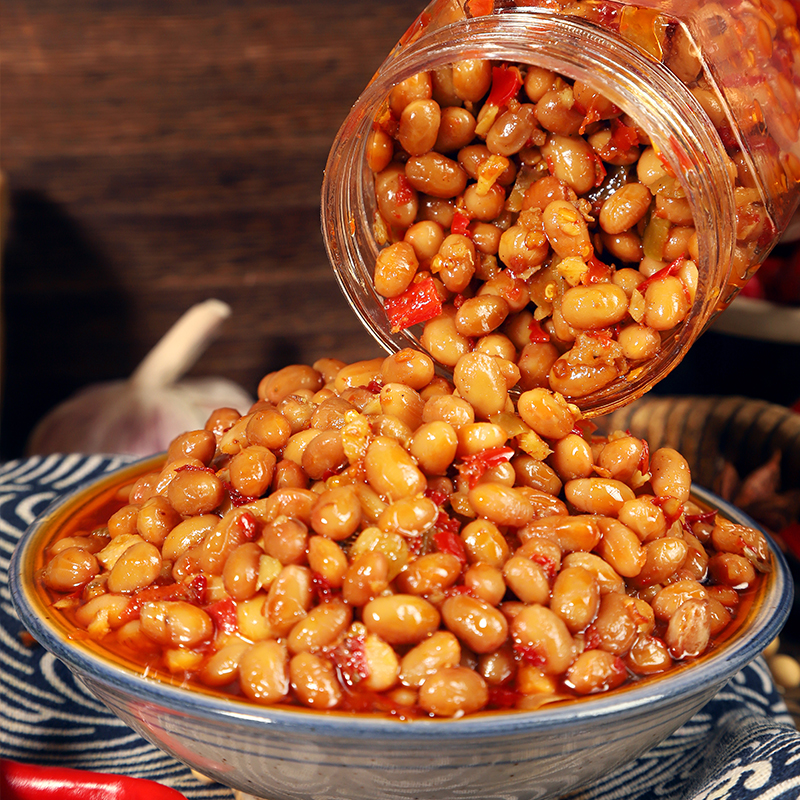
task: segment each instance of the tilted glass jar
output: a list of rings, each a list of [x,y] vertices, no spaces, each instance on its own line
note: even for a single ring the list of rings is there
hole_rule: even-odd
[[[372,277],[380,251],[398,237],[378,212],[374,174],[367,166],[368,141],[378,122],[392,117],[387,105],[393,88],[421,73],[431,74],[472,58],[521,68],[541,68],[586,86],[612,103],[654,150],[688,202],[696,235],[690,255],[698,270],[687,316],[674,330],[663,332],[655,356],[620,367],[612,380],[570,397],[589,416],[606,413],[640,396],[673,369],[716,314],[725,309],[767,255],[795,212],[800,184],[799,124],[800,44],[796,15],[789,0],[640,0],[635,4],[586,0],[435,0],[408,29],[357,101],[337,135],[328,160],[322,192],[322,229],[335,274],[354,311],[380,344],[391,352],[407,347],[422,349],[419,326],[394,330]],[[450,375],[453,364],[443,364],[443,372]]]

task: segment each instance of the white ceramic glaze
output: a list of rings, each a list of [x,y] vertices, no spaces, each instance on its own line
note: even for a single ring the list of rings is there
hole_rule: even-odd
[[[145,677],[129,665],[104,658],[96,646],[69,638],[69,629],[48,606],[33,578],[36,553],[65,519],[99,491],[120,480],[118,472],[58,500],[24,535],[11,560],[10,581],[12,597],[24,626],[46,648],[59,658],[122,720],[148,740],[200,772],[238,790],[272,800],[511,800],[543,800],[567,793],[634,759],[670,734],[693,715],[743,666],[756,657],[783,627],[794,591],[785,561],[773,546],[775,570],[766,578],[746,621],[716,652],[666,676],[603,695],[533,712],[489,713],[457,720],[404,722],[392,719],[263,707]],[[740,512],[699,489],[695,495],[740,523],[754,525]],[[133,477],[143,470],[140,463],[122,471]]]

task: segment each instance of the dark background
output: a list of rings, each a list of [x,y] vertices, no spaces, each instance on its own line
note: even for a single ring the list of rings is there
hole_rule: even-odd
[[[0,457],[17,457],[33,424],[50,408],[85,384],[125,377],[183,311],[195,303],[214,296],[229,303],[234,313],[191,374],[226,376],[253,392],[264,373],[294,361],[308,362],[329,354],[348,361],[380,353],[348,308],[328,264],[319,227],[320,190],[325,162],[337,129],[376,69],[423,6],[418,0],[380,2],[164,0],[117,2],[98,0],[4,0],[0,5],[0,55],[2,59],[2,135],[0,157],[10,192],[10,223],[2,270],[5,338]]]
[[[328,265],[319,228],[320,189],[325,162],[336,131],[367,81],[423,6],[422,0],[265,1],[173,0],[2,0],[0,34],[2,69],[1,163],[10,189],[10,224],[3,268],[4,343],[0,458],[17,457],[35,421],[82,385],[125,377],[186,308],[212,296],[228,302],[234,313],[191,374],[225,376],[253,393],[261,376],[290,362],[333,356],[349,361],[380,353],[347,306]],[[796,351],[725,337],[702,341],[662,390],[741,393],[787,403],[800,395],[800,369]]]

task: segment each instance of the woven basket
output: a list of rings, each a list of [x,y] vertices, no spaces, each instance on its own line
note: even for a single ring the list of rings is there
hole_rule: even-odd
[[[734,467],[740,476],[745,476],[774,457],[780,457],[780,473],[779,492],[800,489],[800,415],[785,407],[763,401],[743,397],[647,396],[603,418],[600,422],[601,431],[629,430],[632,434],[647,440],[652,451],[661,446],[674,447],[689,461],[694,482],[720,494],[720,489],[730,467]]]

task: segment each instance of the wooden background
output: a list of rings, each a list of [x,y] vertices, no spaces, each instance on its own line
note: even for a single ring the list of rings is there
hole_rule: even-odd
[[[9,183],[11,216],[3,268],[4,335],[1,457],[18,456],[31,427],[46,411],[82,385],[125,377],[180,314],[194,303],[214,296],[229,303],[234,313],[191,374],[225,376],[253,392],[261,375],[287,363],[332,355],[348,360],[380,354],[349,310],[327,262],[319,227],[320,188],[326,158],[337,129],[375,70],[424,5],[418,0],[368,2],[313,0],[130,0],[1,0],[0,51],[2,75],[2,167]]]
[[[328,266],[319,227],[320,188],[325,161],[336,131],[375,70],[424,5],[422,0],[128,0],[0,0],[0,54],[2,74],[1,164],[9,184],[11,216],[2,287],[5,323],[0,460],[20,456],[31,428],[44,413],[83,385],[126,377],[178,316],[194,303],[214,296],[231,304],[233,315],[191,374],[229,377],[253,393],[262,374],[286,364],[330,355],[349,360],[380,354],[349,309]],[[749,395],[788,404],[800,397],[799,349],[711,335],[706,336],[659,391]]]

